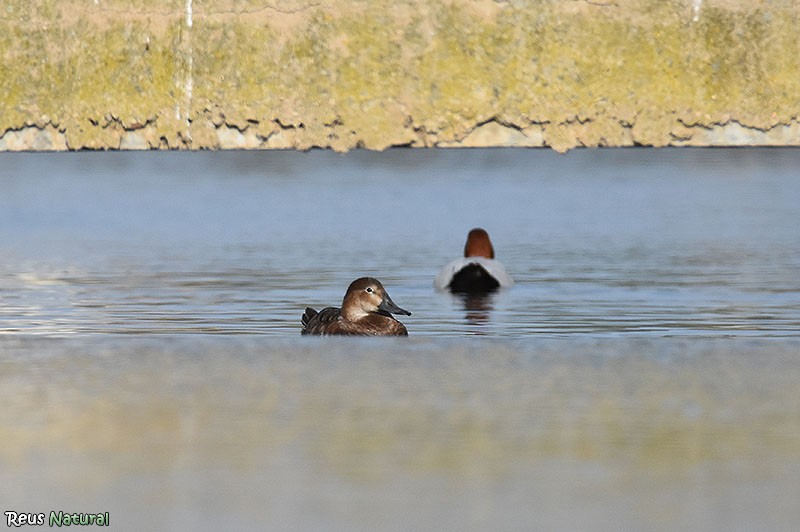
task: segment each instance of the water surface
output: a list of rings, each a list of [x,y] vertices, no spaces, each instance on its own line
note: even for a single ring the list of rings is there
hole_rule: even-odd
[[[485,335],[504,338],[537,335],[706,335],[797,336],[800,331],[800,191],[798,150],[759,150],[640,150],[578,151],[565,156],[543,151],[471,150],[439,152],[400,149],[387,153],[155,153],[5,154],[0,175],[0,252],[1,331],[54,335],[101,333],[185,333],[297,335],[303,307],[339,304],[349,281],[366,274],[383,280],[394,300],[414,313],[406,322],[412,334],[427,336]],[[491,233],[498,256],[518,283],[514,289],[481,301],[466,301],[431,290],[437,269],[461,253],[468,229],[482,225]]]
[[[136,153],[0,154],[0,499],[4,511],[109,512],[114,530],[317,530],[346,531],[613,530],[794,531],[800,521],[800,191],[799,150],[638,150],[575,151],[565,156],[538,150],[391,151],[387,153]],[[305,307],[338,304],[349,281],[364,274],[379,277],[397,304],[410,310],[408,339],[300,338],[299,317]],[[468,229],[485,226],[516,285],[487,299],[467,300],[432,290],[437,268],[460,254]]]

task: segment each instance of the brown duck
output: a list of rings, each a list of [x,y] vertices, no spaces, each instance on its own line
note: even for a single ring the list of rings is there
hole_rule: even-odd
[[[341,308],[327,307],[318,312],[310,307],[306,309],[301,319],[302,325],[301,334],[322,335],[408,336],[407,328],[391,314],[411,315],[411,313],[397,306],[388,295],[379,280],[369,277],[362,277],[351,283],[343,299]]]

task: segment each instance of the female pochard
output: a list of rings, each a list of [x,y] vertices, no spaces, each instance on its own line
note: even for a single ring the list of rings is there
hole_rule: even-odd
[[[397,306],[388,295],[379,280],[369,277],[362,277],[351,283],[344,297],[341,308],[327,307],[318,312],[311,308],[307,308],[301,319],[302,325],[301,334],[322,335],[408,336],[407,328],[391,315],[400,314],[411,315],[411,313]]]

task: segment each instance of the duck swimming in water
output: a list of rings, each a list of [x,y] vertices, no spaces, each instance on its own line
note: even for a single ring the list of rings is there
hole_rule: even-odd
[[[444,266],[437,275],[433,285],[439,290],[449,290],[455,293],[488,293],[500,288],[506,288],[513,285],[514,281],[506,271],[502,263],[494,259],[494,250],[488,234],[484,229],[477,228],[470,230],[464,250],[464,257],[456,259]]]
[[[392,316],[392,314],[412,315],[409,311],[402,309],[394,303],[378,280],[370,277],[362,277],[351,283],[343,299],[341,308],[327,307],[318,312],[310,307],[306,309],[301,319],[302,326],[301,335],[354,335],[377,336],[408,336],[407,328]]]

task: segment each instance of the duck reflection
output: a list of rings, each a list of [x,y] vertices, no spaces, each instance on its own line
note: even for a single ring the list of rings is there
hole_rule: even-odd
[[[461,303],[465,312],[465,318],[468,324],[473,325],[481,326],[489,324],[491,312],[494,308],[494,290],[487,292],[469,292],[455,293],[454,295]]]

